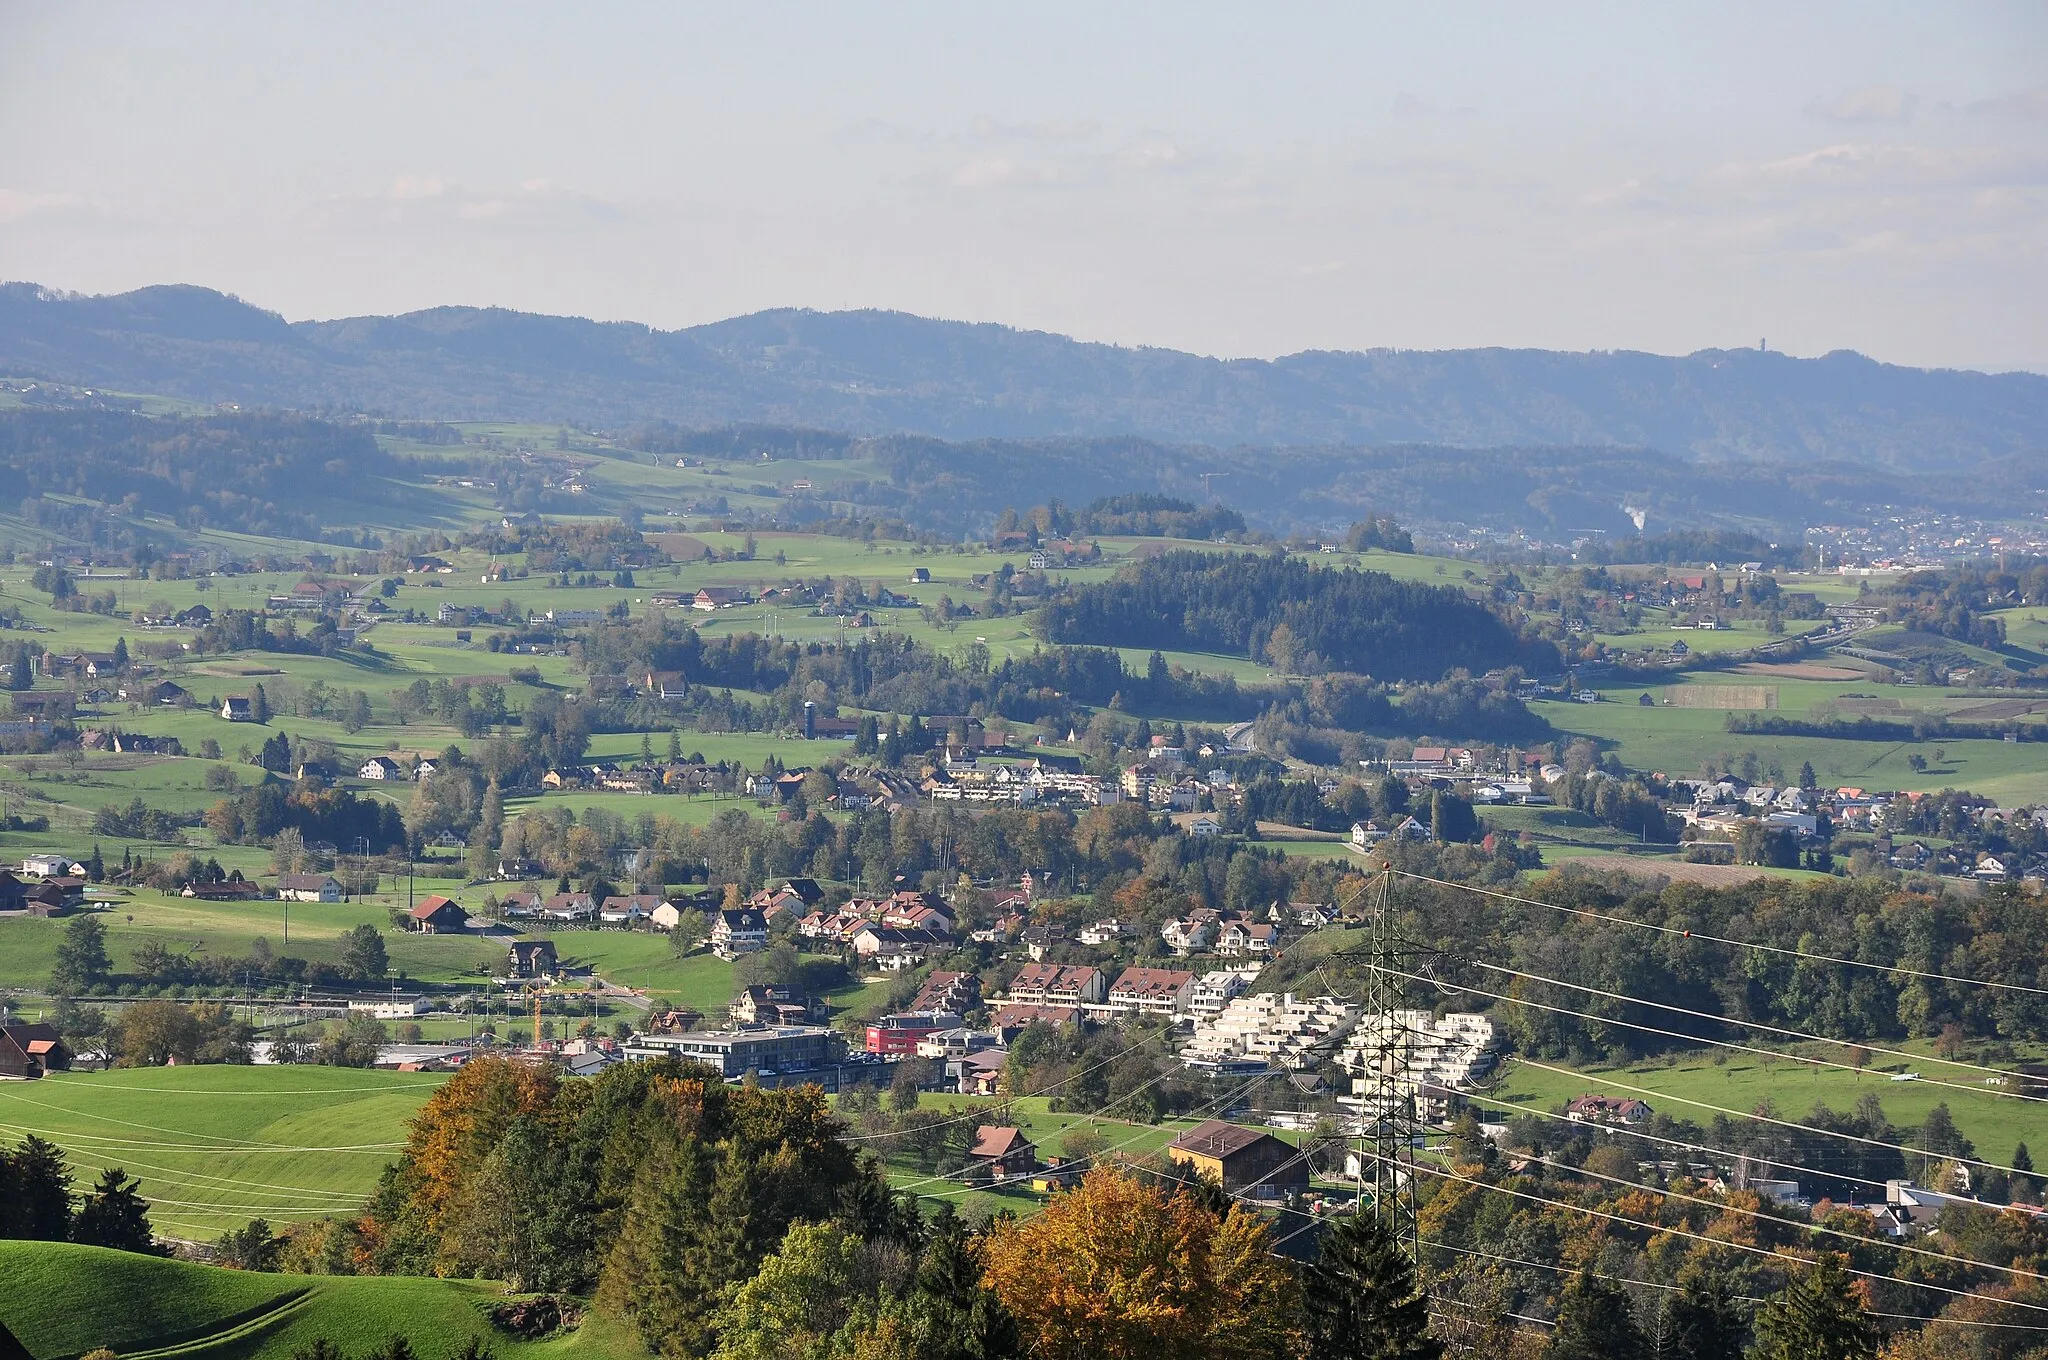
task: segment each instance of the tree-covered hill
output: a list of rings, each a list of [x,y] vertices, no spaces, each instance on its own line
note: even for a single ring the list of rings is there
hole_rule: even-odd
[[[879,312],[771,311],[678,331],[492,309],[440,308],[398,316],[295,323],[202,287],[157,287],[109,297],[78,297],[27,284],[0,285],[0,373],[218,401],[436,417],[565,421],[613,427],[662,417],[688,425],[748,421],[960,439],[1129,436],[1171,443],[1284,445],[1421,443],[1456,446],[1646,446],[1691,459],[1779,462],[1821,459],[1921,471],[2038,454],[2048,445],[2048,377],[1909,369],[1842,352],[1811,360],[1745,349],[1678,355],[1517,350],[1306,352],[1270,361],[1218,359],[1166,350],[1083,343],[1053,334]]]
[[[1187,549],[1158,555],[1103,583],[1079,587],[1048,605],[1042,624],[1048,640],[1221,652],[1261,657],[1288,671],[1352,671],[1389,680],[1436,680],[1456,668],[1476,673],[1517,663],[1547,670],[1558,662],[1546,644],[1528,644],[1494,612],[1455,587],[1399,581],[1381,572],[1320,568],[1296,558],[1258,554],[1217,555]]]

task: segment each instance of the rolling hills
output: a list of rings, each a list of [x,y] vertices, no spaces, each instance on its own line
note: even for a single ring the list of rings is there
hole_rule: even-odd
[[[162,286],[87,298],[18,282],[0,286],[0,373],[217,402],[384,412],[443,419],[513,419],[609,426],[660,418],[691,424],[749,421],[966,439],[1119,436],[1215,445],[1644,446],[1707,461],[1824,460],[1923,472],[2038,454],[2048,442],[2048,376],[1911,370],[1843,351],[1812,360],[1753,350],[1705,350],[1679,357],[1623,352],[1568,353],[1533,350],[1306,352],[1271,360],[1223,360],[1166,350],[1083,343],[1053,334],[879,312],[770,311],[667,333],[643,325],[470,308],[295,323],[204,287]]]

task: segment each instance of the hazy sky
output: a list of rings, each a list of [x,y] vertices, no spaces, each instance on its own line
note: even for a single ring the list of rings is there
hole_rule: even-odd
[[[1115,4],[274,4],[26,5],[0,0],[0,277],[95,293],[172,280],[216,286],[300,320],[462,302],[645,321],[667,329],[772,306],[883,307],[1234,356],[1332,348],[1510,345],[1667,351],[1759,342],[1804,355],[1847,347],[1906,363],[2048,370],[2048,3],[1443,6]]]

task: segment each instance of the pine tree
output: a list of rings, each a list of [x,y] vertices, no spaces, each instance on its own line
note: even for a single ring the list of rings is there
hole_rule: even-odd
[[[33,688],[34,674],[33,664],[27,648],[18,646],[14,651],[9,667],[7,688],[13,691],[23,691]]]
[[[1588,1273],[1579,1272],[1561,1293],[1558,1319],[1545,1351],[1545,1360],[1617,1360],[1621,1357],[1644,1354],[1650,1346],[1635,1321],[1627,1296],[1622,1290]]]
[[[102,1172],[91,1191],[85,1196],[72,1223],[72,1240],[77,1243],[139,1253],[159,1254],[147,1216],[147,1204],[139,1193],[139,1181],[128,1177],[122,1168],[110,1167]]]
[[[1419,1288],[1410,1263],[1394,1235],[1377,1216],[1360,1211],[1325,1234],[1318,1257],[1303,1273],[1305,1354],[1308,1360],[1433,1360],[1442,1354],[1442,1344],[1428,1335],[1427,1297]]]
[[[1854,1281],[1847,1273],[1845,1258],[1837,1253],[1823,1253],[1812,1268],[1798,1274],[1764,1308],[1757,1318],[1757,1342],[1750,1354],[1752,1360],[1873,1360],[1878,1353],[1879,1331],[1866,1315]]]
[[[1681,1293],[1667,1305],[1660,1320],[1655,1353],[1659,1360],[1738,1360],[1743,1351],[1746,1328],[1744,1317],[1726,1281],[1717,1275],[1696,1272],[1683,1280]]]
[[[2039,1181],[2032,1173],[2034,1169],[2029,1150],[2024,1141],[2016,1145],[2010,1164],[2014,1174],[2011,1179],[2012,1198],[2015,1202],[2032,1203],[2039,1190]]]
[[[267,724],[271,717],[271,709],[263,685],[259,683],[254,686],[251,708],[253,720],[259,724]]]
[[[60,1149],[30,1133],[12,1154],[0,1153],[0,1239],[64,1241],[70,1236],[71,1213],[70,1200],[71,1174]]]

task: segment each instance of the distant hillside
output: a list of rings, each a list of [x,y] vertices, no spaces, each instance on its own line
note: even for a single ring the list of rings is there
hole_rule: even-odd
[[[2048,452],[2048,377],[1897,368],[1844,352],[1809,361],[1754,351],[1703,351],[1686,357],[1523,350],[1308,352],[1268,362],[1081,343],[1052,334],[878,312],[773,311],[669,333],[642,326],[466,307],[298,324],[207,289],[167,285],[104,298],[61,295],[30,284],[0,284],[0,374],[220,401],[456,419],[513,419],[612,427],[661,418],[685,425],[755,422],[960,439],[1130,436],[1173,444],[1637,446],[1700,460],[1823,461],[1926,472]]]

